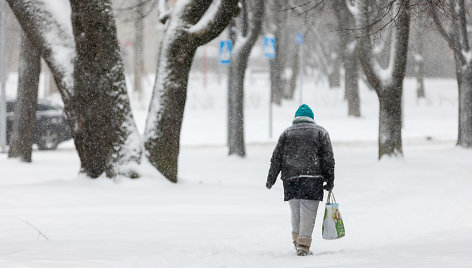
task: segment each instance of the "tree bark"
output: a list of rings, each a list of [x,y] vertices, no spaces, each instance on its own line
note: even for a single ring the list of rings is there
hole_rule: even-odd
[[[72,16],[72,24],[76,45],[77,55],[74,66],[74,93],[72,101],[77,108],[78,120],[78,128],[74,140],[81,159],[82,171],[94,179],[104,173],[109,177],[120,175],[135,178],[139,176],[135,169],[136,165],[140,163],[141,150],[140,143],[140,138],[135,125],[131,111],[125,82],[124,69],[117,38],[115,22],[113,17],[111,4],[110,0],[90,1],[71,0]]]
[[[208,0],[200,1],[178,2],[169,16],[168,23],[160,48],[156,80],[154,87],[144,135],[146,155],[150,162],[171,182],[177,182],[178,168],[178,158],[180,147],[180,135],[186,99],[188,77],[193,59],[197,48],[209,42],[220,34],[229,23],[231,19],[237,12],[237,0],[221,0],[212,12],[205,14],[213,1]]]
[[[21,35],[21,45],[19,69],[19,76],[18,89],[13,124],[13,129],[10,141],[10,147],[8,156],[13,158],[18,157],[25,162],[32,162],[32,146],[34,142],[36,115],[40,69],[40,56],[39,52],[25,34]]]
[[[137,0],[137,17],[135,23],[134,57],[134,92],[138,94],[138,98],[142,100],[142,78],[144,71],[143,59],[144,47],[144,0]]]
[[[345,72],[344,77],[345,89],[346,97],[348,104],[348,115],[355,117],[361,117],[360,107],[359,84],[359,71],[358,60],[356,51],[352,51],[351,52],[349,48],[345,53],[344,59],[343,63]]]
[[[424,29],[422,28],[417,28],[415,32],[416,38],[416,49],[414,53],[415,66],[416,76],[417,86],[416,84],[417,93],[417,97],[418,99],[422,98],[425,98],[424,75],[424,48],[423,41],[424,43],[423,33]]]
[[[245,71],[247,66],[248,58],[240,54],[241,55],[235,55],[233,62],[232,60],[230,75],[232,76],[231,80],[230,89],[228,93],[230,98],[231,106],[229,111],[230,117],[229,115],[230,132],[228,144],[229,148],[229,156],[234,154],[242,157],[246,156],[244,132],[244,87]]]
[[[402,85],[392,85],[387,88],[383,89],[383,94],[379,95],[379,137],[378,141],[379,149],[379,159],[385,155],[403,155],[402,144]]]
[[[177,182],[178,163],[178,159],[180,144],[180,135],[186,98],[188,77],[195,52],[198,46],[194,43],[190,41],[188,36],[184,31],[180,31],[172,36],[166,34],[162,42],[159,54],[159,58],[158,69],[151,103],[149,110],[145,135],[145,143],[146,155],[151,163],[167,178],[172,182]]]
[[[466,148],[472,148],[472,58],[464,56],[472,53],[470,49],[467,25],[467,19],[464,0],[450,0],[449,4],[451,9],[454,13],[455,20],[453,20],[452,27],[451,41],[448,42],[455,54],[456,72],[457,76],[459,95],[458,105],[459,112],[458,117],[458,138],[457,145]]]
[[[297,44],[297,46],[295,46],[294,57],[292,60],[291,72],[291,76],[288,78],[288,82],[285,90],[286,94],[285,98],[288,99],[293,99],[297,85],[297,82],[300,70],[300,58],[301,44]]]
[[[461,70],[460,80],[459,93],[459,115],[458,138],[457,145],[466,148],[472,148],[472,66],[468,66]]]

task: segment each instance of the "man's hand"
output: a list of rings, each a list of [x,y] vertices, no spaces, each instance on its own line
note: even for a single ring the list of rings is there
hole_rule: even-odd
[[[271,189],[271,188],[273,185],[268,182],[266,182],[266,187],[267,189]]]
[[[333,191],[331,190],[335,187],[334,186],[333,184],[327,184],[323,186],[323,190],[324,189],[327,191]]]

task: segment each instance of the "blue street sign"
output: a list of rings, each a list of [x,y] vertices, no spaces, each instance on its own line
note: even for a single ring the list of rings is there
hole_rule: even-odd
[[[296,42],[299,46],[300,45],[303,43],[304,39],[303,33],[301,32],[297,32],[296,37]]]
[[[231,60],[232,42],[231,40],[224,40],[220,41],[219,60],[221,64],[230,64]]]
[[[270,59],[274,59],[276,55],[276,42],[275,37],[271,35],[268,35],[264,37],[264,44],[263,48],[264,56]]]

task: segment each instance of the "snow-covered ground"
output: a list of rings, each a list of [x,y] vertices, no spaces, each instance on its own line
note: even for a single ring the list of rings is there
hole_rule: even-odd
[[[378,104],[375,94],[362,86],[361,94],[363,118],[357,119],[347,118],[341,90],[330,90],[321,85],[305,83],[303,101],[314,108],[315,119],[329,130],[333,141],[336,163],[335,192],[346,227],[346,237],[336,241],[326,241],[321,238],[321,220],[323,205],[319,208],[313,243],[314,256],[296,257],[291,241],[290,211],[283,199],[283,190],[280,180],[270,192],[264,187],[272,149],[279,133],[289,125],[299,101],[286,102],[280,107],[274,107],[274,136],[268,137],[268,107],[267,102],[268,85],[265,79],[249,79],[246,95],[246,134],[249,145],[247,158],[227,157],[225,123],[226,86],[215,83],[202,90],[199,76],[192,76],[182,135],[183,146],[179,164],[180,183],[170,184],[146,164],[143,168],[143,177],[137,180],[120,179],[113,181],[106,179],[91,180],[77,175],[79,162],[71,142],[61,144],[56,152],[34,152],[32,164],[24,164],[0,154],[0,267],[333,267],[469,267],[472,262],[472,194],[472,151],[454,148],[457,131],[457,86],[454,80],[426,80],[427,100],[416,102],[413,80],[407,80],[405,92],[404,159],[377,159],[377,116]],[[146,113],[144,104],[132,97],[138,127],[143,128]],[[38,235],[38,229],[50,240]]]

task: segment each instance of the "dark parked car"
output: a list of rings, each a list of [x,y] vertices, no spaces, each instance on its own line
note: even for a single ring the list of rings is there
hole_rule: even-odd
[[[58,144],[72,138],[70,129],[62,107],[48,100],[41,99],[38,102],[36,114],[36,119],[34,139],[34,143],[37,144],[40,150],[52,150],[56,149]],[[9,144],[10,137],[12,132],[13,124],[15,101],[9,100],[7,102],[7,144]]]

